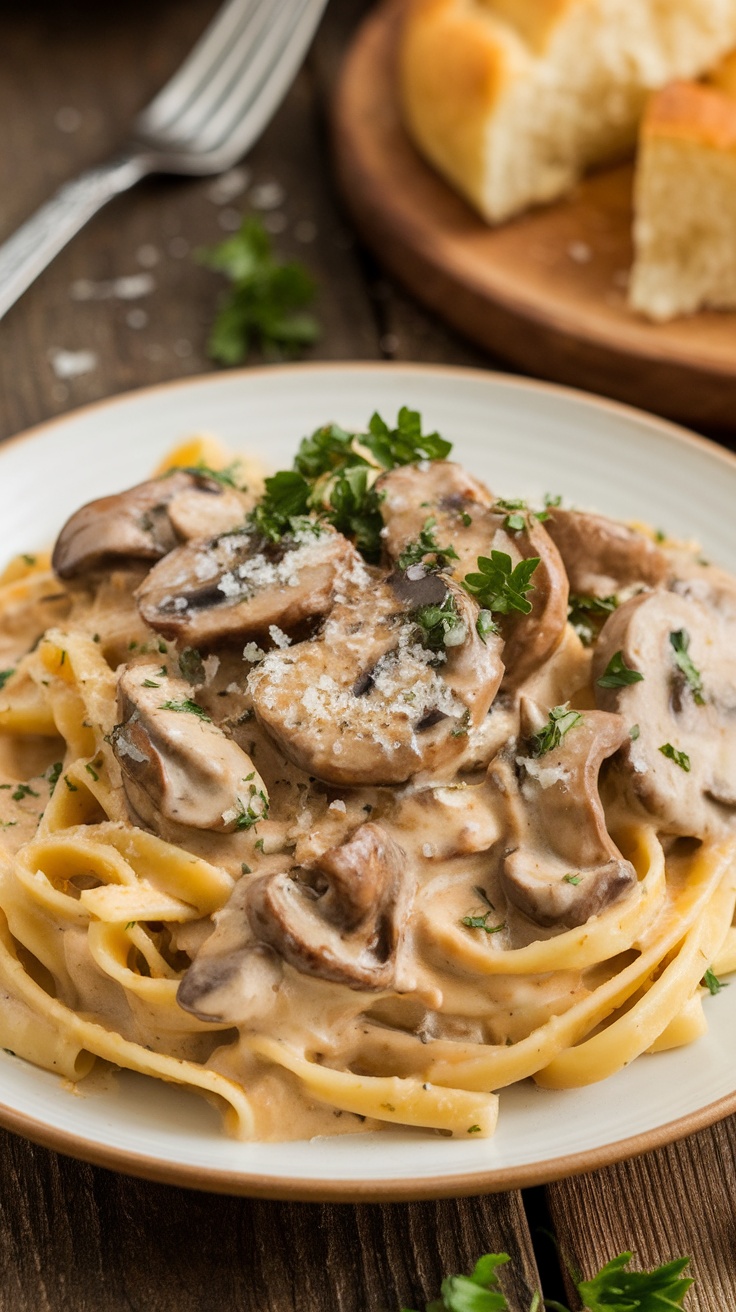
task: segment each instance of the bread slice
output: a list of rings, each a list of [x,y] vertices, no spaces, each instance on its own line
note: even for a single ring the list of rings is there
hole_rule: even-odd
[[[419,149],[491,223],[499,223],[537,203],[548,202],[566,193],[588,167],[616,159],[634,148],[637,127],[649,92],[677,78],[695,78],[736,45],[736,0],[409,0],[399,52],[399,82],[406,126]]]
[[[643,122],[635,185],[634,261],[629,296],[632,308],[661,323],[703,307],[736,309],[736,100],[719,90],[694,83],[676,83],[652,96]]]

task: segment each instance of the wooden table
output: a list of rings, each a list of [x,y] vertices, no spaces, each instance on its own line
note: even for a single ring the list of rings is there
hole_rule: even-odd
[[[540,1279],[547,1297],[570,1298],[548,1230],[586,1275],[623,1249],[634,1247],[643,1266],[690,1253],[698,1286],[686,1299],[690,1312],[736,1312],[736,1117],[677,1145],[593,1174],[528,1191],[453,1202],[361,1206],[269,1203],[211,1196],[142,1182],[70,1160],[3,1133],[0,1163],[0,1312],[188,1312],[227,1309],[257,1312],[394,1312],[437,1295],[443,1273],[468,1269],[482,1251],[506,1249],[515,1259],[504,1284],[514,1312],[526,1312]],[[259,199],[276,205],[262,211],[281,253],[304,259],[319,280],[323,335],[313,358],[422,360],[475,365],[493,365],[411,302],[358,246],[332,188],[326,127],[327,104],[341,54],[366,0],[333,0],[307,63],[278,116],[246,163],[251,189],[224,202],[208,181],[153,180],[112,205],[89,226],[0,324],[0,438],[101,396],[207,370],[206,338],[221,288],[218,279],[191,260],[192,249],[218,240]],[[87,0],[0,0],[0,237],[9,233],[57,185],[119,144],[131,117],[173,70],[216,6],[211,0],[128,0],[112,7]],[[133,300],[84,298],[90,284],[146,272],[155,286]],[[94,352],[94,367],[72,379],[58,377],[60,350]]]

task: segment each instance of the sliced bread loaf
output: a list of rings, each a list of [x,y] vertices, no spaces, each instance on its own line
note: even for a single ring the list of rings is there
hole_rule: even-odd
[[[629,292],[631,306],[655,321],[663,322],[703,307],[736,309],[736,99],[714,88],[692,83],[676,83],[652,96],[643,122],[635,185],[634,261]]]
[[[491,223],[501,222],[537,203],[550,201],[566,193],[587,168],[619,157],[632,149],[648,92],[674,79],[698,76],[736,44],[736,0],[409,0],[399,55],[401,93],[406,126],[419,149]]]

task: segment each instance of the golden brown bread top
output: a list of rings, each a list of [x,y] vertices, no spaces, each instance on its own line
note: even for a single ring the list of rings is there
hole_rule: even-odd
[[[474,0],[477,4],[509,24],[536,53],[543,52],[558,23],[573,9],[588,4],[591,0]]]
[[[714,88],[691,82],[674,82],[652,96],[648,103],[641,129],[642,144],[665,140],[698,145],[726,152],[736,152],[736,100]]]

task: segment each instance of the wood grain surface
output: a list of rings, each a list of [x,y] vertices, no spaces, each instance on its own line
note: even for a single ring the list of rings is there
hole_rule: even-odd
[[[393,272],[427,305],[440,311],[468,337],[532,373],[601,393],[703,428],[732,428],[736,397],[736,320],[732,314],[706,312],[657,326],[628,310],[625,287],[632,260],[632,166],[612,167],[585,178],[569,197],[492,230],[416,152],[401,123],[396,84],[395,55],[404,0],[386,0],[361,29],[346,59],[335,111],[336,164],[345,200],[361,233]]]
[[[696,1261],[698,1287],[685,1304],[695,1312],[736,1312],[734,1207],[736,1118],[669,1149],[543,1190],[442,1203],[349,1206],[268,1203],[200,1194],[128,1178],[68,1159],[0,1132],[0,1312],[375,1312],[424,1307],[448,1271],[469,1269],[481,1251],[506,1250],[514,1259],[503,1280],[512,1312],[526,1312],[540,1278],[548,1297],[562,1298],[557,1252],[542,1232],[553,1226],[563,1247],[587,1274],[627,1246],[650,1265],[685,1251]],[[154,180],[111,205],[58,259],[0,325],[0,437],[99,397],[209,368],[205,342],[223,285],[191,258],[198,245],[215,242],[258,200],[261,183],[277,183],[282,192],[274,208],[263,210],[280,253],[302,259],[319,279],[323,336],[312,358],[396,358],[478,365],[490,361],[413,302],[359,244],[335,193],[327,143],[326,114],[340,58],[368,0],[332,0],[310,58],[278,116],[246,163],[249,185],[225,202],[207,181]],[[9,233],[51,189],[121,143],[130,117],[168,76],[215,9],[215,0],[132,0],[111,8],[94,1],[0,0],[0,238]],[[79,298],[79,280],[98,284],[145,271],[154,282],[149,292],[131,300]],[[94,366],[73,379],[56,377],[54,351],[92,351]]]

